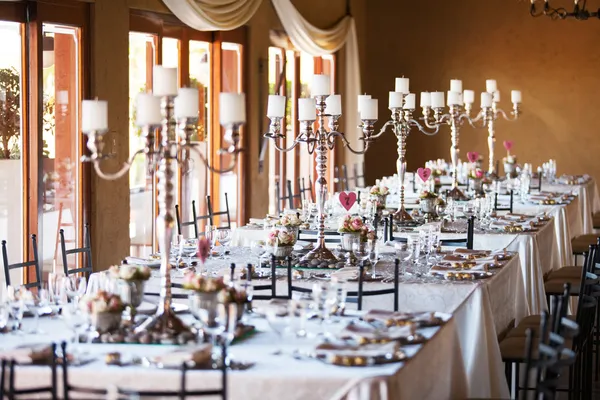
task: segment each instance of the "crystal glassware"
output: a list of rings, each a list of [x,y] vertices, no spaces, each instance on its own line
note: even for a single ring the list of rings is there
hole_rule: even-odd
[[[291,328],[290,303],[286,300],[276,299],[270,301],[266,308],[266,316],[270,327],[277,335],[279,344],[275,351],[271,354],[275,355],[279,355],[283,354],[282,344],[285,334]]]

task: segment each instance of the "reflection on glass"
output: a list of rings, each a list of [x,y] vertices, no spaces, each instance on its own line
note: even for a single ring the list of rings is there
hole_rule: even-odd
[[[43,87],[43,180],[44,184],[43,199],[43,243],[41,256],[46,271],[52,270],[54,263],[62,268],[62,258],[60,254],[59,230],[63,228],[67,249],[80,246],[81,206],[80,179],[80,159],[79,110],[81,98],[80,83],[80,49],[80,29],[73,27],[45,24],[42,28],[44,52]],[[78,268],[82,258],[72,254],[68,260],[69,268]]]
[[[131,254],[139,256],[147,255],[152,251],[153,213],[153,177],[147,177],[145,158],[137,157],[129,172],[130,190],[130,228]],[[129,145],[130,157],[138,149],[144,146],[144,140],[141,136],[141,130],[135,125],[135,104],[137,94],[151,90],[152,82],[152,69],[154,64],[156,49],[156,36],[143,33],[131,32],[129,36]]]
[[[23,174],[21,154],[22,143],[21,126],[21,62],[22,58],[21,47],[21,24],[17,23],[0,21],[0,39],[2,43],[2,50],[0,54],[0,239],[6,239],[9,263],[21,262],[23,255],[22,239],[23,235]],[[19,271],[11,271],[11,283],[18,284],[22,281]],[[5,286],[4,274],[0,274],[0,288]]]

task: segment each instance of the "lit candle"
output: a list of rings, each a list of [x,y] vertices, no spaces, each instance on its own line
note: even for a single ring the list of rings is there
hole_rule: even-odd
[[[267,117],[272,118],[270,119],[277,118],[283,118],[285,115],[285,111],[286,97],[279,95],[269,95],[268,98]]]
[[[522,95],[521,91],[517,90],[512,90],[511,93],[511,102],[514,103],[521,103],[522,101]]]
[[[397,108],[401,108],[403,107],[404,99],[404,93],[398,92],[391,92],[393,91],[389,92],[389,109]]]
[[[455,92],[451,91],[448,91],[447,94],[447,104],[450,105],[459,105],[460,103],[460,93]]]
[[[160,98],[150,93],[138,93],[136,101],[136,126],[153,126],[160,125],[162,121]]]
[[[199,110],[199,93],[197,88],[180,88],[178,94],[178,95],[175,99],[174,111],[176,119],[189,118],[198,118]]]
[[[488,108],[492,106],[492,94],[488,92],[482,92],[481,95],[481,107],[484,108]]]
[[[363,108],[360,113],[361,120],[377,120],[378,118],[378,100],[376,99],[369,99],[365,103]]]
[[[358,101],[357,103],[358,107],[357,112],[358,110],[359,114],[364,107],[364,105],[370,98],[371,100],[371,95],[358,95]]]
[[[326,104],[325,113],[329,115],[333,115],[337,116],[342,114],[342,110],[341,95],[337,94],[333,94],[326,98],[325,102]]]
[[[314,98],[298,98],[298,121],[316,121],[316,102]]]
[[[164,67],[160,65],[156,65],[153,69],[153,91],[154,95],[161,97],[162,96],[175,96],[177,93],[178,85],[177,68],[170,68]]]
[[[463,100],[465,104],[473,104],[475,99],[475,95],[473,90],[464,90],[463,95]]]
[[[492,93],[496,91],[497,91],[497,84],[496,80],[492,79],[488,79],[487,81],[486,79],[486,90],[488,93]]]
[[[225,125],[245,123],[246,121],[246,114],[245,93],[225,93],[221,92],[219,98],[220,124],[225,126]]]
[[[330,75],[325,75],[317,74],[313,76],[311,90],[312,96],[327,96],[331,94]]]
[[[405,78],[404,77],[400,78],[395,78],[395,92],[400,92],[406,94],[410,93],[409,92],[409,78]]]
[[[405,100],[404,109],[411,110],[415,110],[416,96],[414,93],[410,93],[406,95]]]
[[[453,92],[462,93],[463,90],[462,85],[462,81],[457,79],[452,79],[450,82],[450,91]]]
[[[424,108],[425,107],[431,107],[431,101],[432,103],[431,97],[431,93],[427,92],[421,92],[420,99],[420,106]]]
[[[445,104],[444,101],[444,93],[442,92],[432,92],[430,98],[431,96],[431,107],[434,108],[443,108]]]
[[[87,133],[93,131],[105,132],[108,130],[107,111],[107,101],[99,100],[82,100],[82,132]]]
[[[492,95],[493,101],[493,102],[497,103],[500,102],[500,92],[496,90],[496,91],[493,92],[493,97]]]

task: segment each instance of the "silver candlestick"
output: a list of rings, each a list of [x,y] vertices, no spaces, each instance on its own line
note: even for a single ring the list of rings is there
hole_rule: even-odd
[[[316,260],[322,262],[337,262],[336,258],[330,250],[325,247],[325,202],[328,191],[326,178],[328,150],[332,150],[335,146],[335,139],[339,138],[345,146],[354,154],[364,154],[373,140],[374,124],[377,120],[363,120],[360,127],[363,134],[359,140],[363,141],[363,149],[354,151],[344,133],[338,132],[339,126],[338,121],[341,115],[330,115],[325,113],[327,95],[322,95],[314,96],[316,101],[318,129],[313,131],[314,120],[300,120],[301,132],[289,148],[279,146],[278,141],[285,138],[281,125],[282,117],[271,117],[270,131],[263,136],[273,140],[276,148],[280,151],[289,152],[301,143],[306,143],[309,154],[316,153],[316,178],[315,182],[317,186],[317,216],[318,238],[315,248],[306,255],[303,260]],[[329,118],[328,131],[325,127],[325,117]]]
[[[498,108],[498,103],[494,100],[491,107],[483,107],[481,112],[483,115],[484,126],[487,126],[488,132],[488,139],[487,137],[489,155],[488,172],[489,176],[497,176],[498,171],[495,170],[495,159],[494,155],[495,145],[495,122],[501,116],[508,121],[516,121],[521,113],[520,104],[519,102],[513,102],[513,110],[510,112],[511,116],[510,118],[502,109]]]
[[[223,173],[233,170],[237,162],[239,151],[239,130],[241,123],[227,124],[225,138],[230,146],[220,151],[233,155],[231,165],[224,169],[216,169],[210,166],[207,160],[190,139],[197,126],[197,118],[182,118],[178,122],[174,116],[174,96],[162,96],[160,105],[162,117],[162,125],[143,125],[144,148],[137,150],[118,172],[110,174],[101,171],[100,161],[112,156],[103,154],[104,144],[103,140],[105,132],[93,130],[84,132],[88,137],[87,146],[91,155],[82,157],[82,161],[92,162],[96,172],[102,179],[113,180],[121,178],[128,172],[136,157],[141,154],[145,154],[148,174],[157,168],[159,214],[156,220],[161,263],[160,272],[161,278],[160,301],[156,314],[135,330],[136,332],[151,331],[172,337],[189,330],[185,324],[175,315],[171,307],[172,296],[171,291],[171,266],[170,261],[171,245],[176,222],[173,210],[175,205],[175,169],[180,165],[188,165],[190,151],[195,151],[206,167],[212,172]],[[155,131],[160,128],[160,141],[155,149]]]

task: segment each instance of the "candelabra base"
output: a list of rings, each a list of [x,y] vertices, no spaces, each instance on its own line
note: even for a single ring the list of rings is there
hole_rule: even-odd
[[[455,200],[462,201],[468,200],[468,198],[458,187],[454,187],[449,193],[448,191],[448,198],[451,198]]]
[[[170,309],[160,310],[157,313],[148,319],[138,327],[136,328],[135,333],[141,333],[146,332],[159,334],[165,338],[171,339],[175,339],[183,333],[191,332],[190,330],[183,322],[180,318],[176,316],[174,312]]]
[[[412,223],[413,219],[411,215],[407,212],[403,205],[393,214],[394,221],[399,225],[401,225],[407,223]]]
[[[334,256],[332,252],[323,245],[319,245],[312,250],[301,259],[300,261],[312,263],[314,259],[320,263],[327,263],[329,264],[338,262],[338,259]]]

